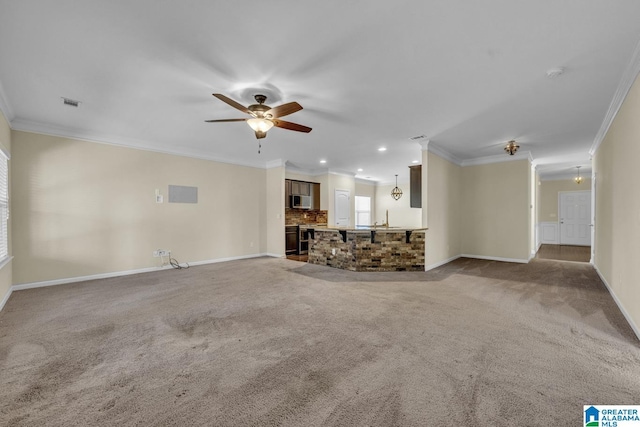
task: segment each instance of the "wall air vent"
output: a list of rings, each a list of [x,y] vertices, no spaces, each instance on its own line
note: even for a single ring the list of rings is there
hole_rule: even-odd
[[[424,135],[418,135],[420,136],[416,136],[409,138],[409,139],[413,141],[424,139],[428,138]]]
[[[65,105],[74,107],[78,107],[80,103],[80,101],[75,100],[63,97],[62,97],[64,106]]]

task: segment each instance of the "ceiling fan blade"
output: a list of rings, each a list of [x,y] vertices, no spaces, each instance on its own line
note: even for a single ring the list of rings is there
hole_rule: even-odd
[[[206,120],[204,121],[210,123],[217,122],[232,122],[247,121],[248,119],[239,118],[237,119],[222,119],[210,120]]]
[[[241,111],[251,115],[254,116],[256,115],[246,107],[231,99],[225,96],[225,95],[214,93],[212,95],[231,106]]]
[[[291,102],[289,103],[283,104],[279,106],[271,108],[271,109],[265,112],[265,116],[270,116],[274,118],[282,117],[291,114],[300,110],[303,108],[301,105],[296,102]]]
[[[312,128],[298,124],[281,120],[275,119],[270,120],[273,122],[275,126],[281,128],[295,131],[309,133],[312,129]]]

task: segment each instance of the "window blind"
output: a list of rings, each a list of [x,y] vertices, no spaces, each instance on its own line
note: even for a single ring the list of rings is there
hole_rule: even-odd
[[[8,186],[8,157],[0,150],[0,260],[8,256],[8,220],[9,214],[8,193],[9,195]]]

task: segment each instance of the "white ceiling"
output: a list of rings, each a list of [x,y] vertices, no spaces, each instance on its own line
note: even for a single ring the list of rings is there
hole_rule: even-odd
[[[69,136],[262,167],[281,160],[304,170],[327,169],[391,183],[396,173],[406,181],[410,163],[421,158],[421,146],[408,138],[424,134],[431,144],[461,162],[489,156],[504,156],[503,145],[516,138],[523,152],[530,152],[542,175],[572,173],[577,165],[590,172],[589,154],[617,91],[635,57],[640,34],[640,0],[605,0],[365,1],[311,1],[111,0],[0,0],[0,103],[13,128]],[[244,115],[210,95],[218,91],[246,105],[253,103],[252,95],[260,91],[269,96],[268,106],[297,100],[305,109],[284,119],[314,128],[309,134],[274,128],[263,141],[261,155],[251,129],[244,123],[204,123],[205,119],[238,118]],[[559,78],[549,79],[545,73],[556,66],[566,70]],[[61,96],[81,101],[79,109],[62,105]]]

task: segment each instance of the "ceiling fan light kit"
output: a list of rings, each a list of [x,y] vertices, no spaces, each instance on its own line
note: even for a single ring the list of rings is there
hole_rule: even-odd
[[[250,119],[246,119],[248,124],[254,131],[258,132],[262,132],[266,133],[269,130],[274,126],[273,122],[267,119],[259,118],[254,118]]]
[[[517,145],[515,140],[510,140],[504,148],[505,152],[510,155],[514,155],[520,147],[521,146]]]
[[[302,110],[302,106],[296,102],[291,102],[272,108],[265,104],[267,97],[261,94],[256,94],[254,97],[257,103],[246,107],[222,94],[214,93],[213,96],[238,110],[250,115],[250,118],[224,119],[206,120],[205,122],[211,123],[218,122],[228,122],[245,121],[254,131],[257,139],[265,138],[268,131],[274,126],[279,128],[301,132],[309,133],[313,128],[298,124],[281,120],[279,118],[296,112]],[[261,144],[257,153],[260,153]]]

